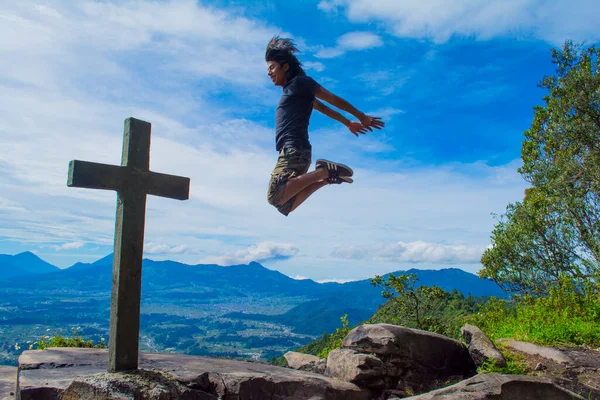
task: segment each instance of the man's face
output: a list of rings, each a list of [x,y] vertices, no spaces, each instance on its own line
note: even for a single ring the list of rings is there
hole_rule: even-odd
[[[267,67],[268,75],[276,86],[283,86],[286,82],[286,73],[289,66],[288,64],[281,65],[275,61],[267,61]]]

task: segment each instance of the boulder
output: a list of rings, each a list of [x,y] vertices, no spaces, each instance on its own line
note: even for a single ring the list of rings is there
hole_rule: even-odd
[[[290,351],[284,354],[283,358],[284,357],[289,367],[291,368],[309,372],[313,372],[323,374],[325,370],[326,366],[326,360],[320,358],[313,355]]]
[[[438,334],[389,324],[365,324],[354,329],[343,339],[342,348],[353,350],[357,352],[374,355],[383,362],[385,370],[385,384],[387,392],[403,394],[408,393],[421,393],[438,388],[448,381],[457,381],[474,375],[476,367],[465,345],[460,342]]]
[[[370,400],[370,393],[350,383],[312,373],[259,363],[167,353],[140,352],[138,375],[122,373],[112,374],[106,372],[108,361],[108,349],[53,348],[45,350],[31,350],[23,352],[19,359],[19,371],[17,387],[21,400],[38,399],[58,399],[68,395],[70,399],[91,399],[93,395],[103,399],[122,398],[127,393],[136,393],[142,386],[152,391],[150,397],[134,397],[141,399],[210,399],[214,397],[241,400],[260,399],[283,400]]]
[[[473,360],[477,366],[481,366],[485,362],[492,362],[496,365],[502,367],[506,366],[506,361],[502,354],[500,353],[492,342],[477,326],[467,324],[461,328],[461,334],[463,338],[468,345],[468,350]]]
[[[329,376],[354,383],[361,387],[374,388],[383,389],[386,374],[385,365],[379,358],[373,355],[364,354],[348,349],[335,349],[330,352],[327,361],[327,365],[326,374]]]
[[[178,381],[159,371],[136,370],[128,372],[112,373],[107,372],[75,378],[72,383],[61,393],[60,400],[85,400],[108,399],[173,400],[177,399],[194,400],[219,400],[217,397],[203,391],[187,387]]]
[[[469,379],[448,387],[408,398],[412,400],[517,400],[565,400],[582,399],[584,398],[556,385],[548,379],[539,377],[512,375],[502,375],[494,373],[490,374],[479,374]]]

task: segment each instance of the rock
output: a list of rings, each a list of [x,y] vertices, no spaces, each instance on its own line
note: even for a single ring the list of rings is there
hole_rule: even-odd
[[[538,355],[545,358],[552,360],[558,363],[569,364],[573,364],[573,359],[559,350],[554,348],[538,346],[531,343],[512,340],[506,339],[500,339],[499,341],[508,347],[521,352],[532,355]]]
[[[0,400],[14,399],[14,392],[16,388],[17,376],[17,368],[9,366],[0,366]]]
[[[315,400],[370,400],[369,392],[349,383],[312,373],[258,363],[166,353],[154,353],[140,352],[139,375],[115,374],[106,373],[109,352],[105,349],[52,348],[45,350],[26,350],[19,359],[20,367],[17,390],[22,400],[37,399],[57,399],[62,395],[74,396],[70,399],[86,399],[94,393],[107,398],[105,393],[110,389],[115,396],[119,393],[130,393],[143,384],[150,387],[147,380],[153,377],[152,389],[158,397],[146,397],[161,399],[212,399],[208,396],[230,399]],[[126,384],[133,375],[135,383]]]
[[[562,388],[553,383],[549,379],[529,376],[508,375],[493,374],[479,374],[469,379],[448,387],[420,395],[408,398],[414,400],[534,400],[564,400],[583,399],[583,397]]]
[[[325,374],[327,363],[327,359],[319,359],[319,361],[314,364],[315,365],[310,364],[300,369],[301,370],[309,372],[317,373],[322,375]]]
[[[547,368],[543,363],[539,362],[538,362],[534,368],[535,371],[542,371],[547,369]]]
[[[500,367],[506,366],[506,361],[502,354],[497,349],[489,338],[477,327],[473,325],[467,324],[461,328],[461,334],[463,338],[468,345],[468,350],[473,360],[477,366],[481,366],[484,362],[489,361]]]
[[[387,324],[366,324],[353,329],[343,340],[342,347],[361,353],[372,354],[376,356],[383,362],[386,372],[386,390],[398,390],[403,393],[420,393],[437,388],[449,380],[458,380],[475,375],[476,367],[465,345],[460,342],[441,335],[429,332]]]
[[[200,400],[218,400],[217,397],[200,390],[195,390],[187,387],[163,373],[158,371],[137,370],[129,372],[111,373],[106,372],[74,379],[60,396],[60,400],[84,400],[107,399],[152,399],[169,400],[173,399]]]
[[[326,360],[320,358],[313,355],[290,351],[290,352],[285,353],[283,357],[285,358],[288,365],[291,368],[309,372],[313,372],[323,374],[325,370],[326,366]]]
[[[373,355],[362,354],[350,349],[335,349],[330,352],[327,361],[327,375],[350,382],[354,383],[361,387],[376,388],[383,388],[386,374],[385,365],[380,359]]]

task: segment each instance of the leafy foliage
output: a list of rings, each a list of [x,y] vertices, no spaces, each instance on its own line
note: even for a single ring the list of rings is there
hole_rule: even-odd
[[[600,346],[600,292],[589,283],[583,294],[579,294],[579,288],[575,287],[573,281],[567,278],[561,278],[561,284],[550,288],[547,296],[536,297],[529,295],[517,296],[514,300],[509,301],[492,298],[482,307],[479,312],[471,317],[471,322],[479,327],[493,340],[501,338],[512,338],[537,343],[543,345],[579,345]]]
[[[484,300],[469,296],[467,298],[456,290],[449,293],[436,286],[416,286],[418,279],[415,274],[399,275],[388,274],[387,278],[377,276],[370,281],[373,285],[385,287],[382,295],[389,300],[371,318],[367,323],[387,323],[425,330],[442,334],[456,338],[460,335],[459,331],[466,315],[473,314]]]
[[[42,350],[53,347],[66,347],[89,348],[107,348],[103,338],[96,344],[91,340],[86,340],[76,334],[80,332],[76,329],[72,329],[72,337],[65,337],[59,334],[53,336],[45,335],[29,346],[30,351],[32,349]]]
[[[526,191],[524,201],[508,205],[506,214],[501,217],[492,234],[492,247],[484,253],[481,260],[484,267],[478,275],[484,278],[490,278],[507,290],[536,295],[547,294],[552,286],[560,283],[561,277],[567,277],[576,283],[577,292],[585,296],[586,282],[599,282],[600,275],[600,50],[592,46],[587,49],[567,41],[561,50],[553,50],[553,61],[556,66],[556,75],[544,77],[540,85],[548,91],[544,99],[545,105],[535,107],[534,120],[530,129],[526,131],[522,149],[523,166],[518,171],[532,187]]]

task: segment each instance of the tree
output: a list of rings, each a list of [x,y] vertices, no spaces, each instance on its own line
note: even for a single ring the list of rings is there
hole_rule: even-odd
[[[371,319],[369,323],[383,322],[406,326],[445,334],[446,326],[443,316],[444,308],[449,294],[437,286],[422,286],[415,288],[418,278],[416,274],[401,275],[397,276],[390,274],[385,278],[378,275],[371,279],[371,284],[385,288],[381,295],[389,300]]]
[[[483,255],[481,261],[484,267],[479,273],[479,277],[490,278],[508,290],[536,294],[547,293],[550,286],[561,283],[561,277],[566,276],[582,288],[589,282],[599,283],[600,273],[600,51],[593,46],[586,48],[568,41],[561,49],[552,51],[553,62],[556,66],[556,74],[543,78],[540,86],[548,90],[543,106],[534,107],[534,118],[531,128],[526,131],[522,149],[523,166],[519,170],[523,178],[533,186],[527,190],[523,201],[508,205],[506,213],[501,217],[492,234],[492,245]]]

